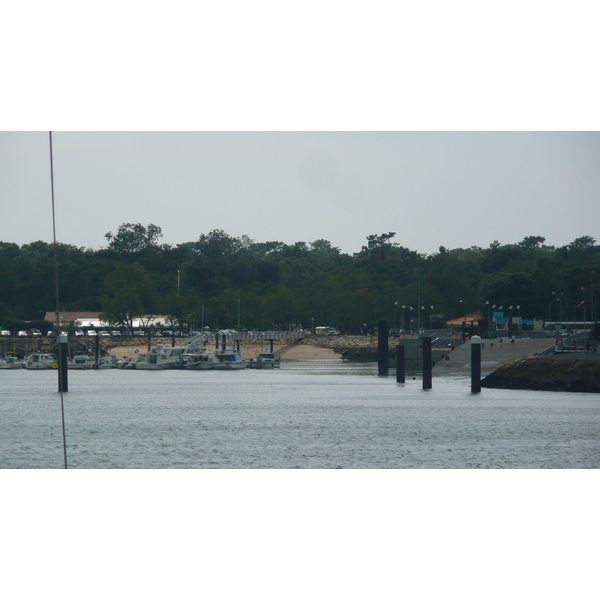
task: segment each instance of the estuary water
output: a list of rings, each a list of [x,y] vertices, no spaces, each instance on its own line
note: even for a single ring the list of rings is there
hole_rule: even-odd
[[[469,379],[433,378],[433,390],[423,391],[420,378],[397,385],[393,370],[388,377],[377,376],[376,365],[315,361],[283,364],[279,370],[205,371],[69,371],[69,393],[64,393],[68,464],[73,469],[409,469],[600,468],[600,395],[483,389],[480,394],[471,395]],[[64,467],[60,402],[56,371],[4,371],[0,371],[0,465],[5,469],[59,469]]]

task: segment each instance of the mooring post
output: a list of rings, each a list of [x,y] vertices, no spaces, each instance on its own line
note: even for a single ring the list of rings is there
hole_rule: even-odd
[[[405,351],[404,345],[397,344],[396,349],[396,379],[397,383],[405,383]]]
[[[227,344],[227,336],[228,335],[224,334],[222,336],[222,350],[226,350]]]
[[[472,393],[481,393],[481,344],[482,340],[480,336],[475,335],[471,337],[471,389]]]
[[[432,354],[431,337],[427,336],[422,338],[422,346],[423,368],[423,382],[422,386],[424,390],[432,389]]]
[[[388,324],[387,320],[378,320],[378,368],[379,374],[387,374],[389,366],[388,328]]]
[[[218,333],[217,333],[215,337],[216,347],[215,345],[215,350],[218,351],[219,349],[219,339],[220,337]]]
[[[97,369],[99,368],[100,346],[100,337],[97,335],[95,339],[95,359],[94,368]]]
[[[269,340],[270,344],[270,353],[273,354],[274,352],[274,339],[271,339]]]
[[[68,392],[68,373],[67,369],[68,365],[68,337],[67,333],[61,333],[59,339],[59,353],[58,360],[59,371],[58,380],[58,392]]]
[[[238,355],[241,351],[241,341],[238,337],[238,339],[236,339],[236,349],[238,353]]]

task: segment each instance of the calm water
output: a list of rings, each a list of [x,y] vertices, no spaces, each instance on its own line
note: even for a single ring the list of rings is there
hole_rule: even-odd
[[[98,469],[257,468],[372,468],[600,468],[600,395],[496,390],[484,389],[480,395],[471,395],[469,379],[433,379],[434,390],[422,391],[420,379],[399,386],[393,377],[377,377],[375,366],[326,363],[289,363],[274,371],[205,372],[69,371],[69,391],[65,396],[68,463],[70,468]],[[63,468],[61,416],[56,372],[0,371],[0,465],[4,468]]]

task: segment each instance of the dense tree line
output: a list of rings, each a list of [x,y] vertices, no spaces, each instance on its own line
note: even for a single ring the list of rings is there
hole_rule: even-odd
[[[236,239],[220,229],[201,234],[197,241],[175,245],[159,244],[162,233],[160,226],[123,223],[115,234],[106,233],[107,246],[97,251],[59,243],[57,247],[60,309],[70,311],[101,311],[114,322],[126,327],[134,317],[146,314],[165,314],[189,327],[237,327],[262,329],[293,326],[336,325],[341,331],[359,333],[380,318],[396,319],[399,326],[407,329],[410,316],[415,317],[418,305],[425,306],[423,322],[428,325],[430,316],[440,322],[479,310],[486,317],[492,306],[519,306],[522,317],[557,320],[562,310],[564,320],[582,320],[585,309],[589,320],[592,297],[600,294],[600,246],[588,235],[562,247],[546,246],[544,237],[528,236],[518,244],[502,245],[495,240],[488,248],[447,249],[441,246],[435,254],[422,255],[397,243],[394,231],[368,237],[360,252],[353,255],[344,254],[325,239],[288,245],[277,241],[257,242],[245,236]],[[6,327],[12,323],[43,318],[46,311],[55,310],[54,245],[39,241],[21,246],[0,242],[0,322]]]

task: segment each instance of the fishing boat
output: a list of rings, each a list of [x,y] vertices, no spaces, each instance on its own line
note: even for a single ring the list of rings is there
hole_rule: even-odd
[[[219,362],[214,352],[210,351],[205,347],[204,347],[197,350],[195,349],[189,351],[184,354],[183,358],[186,364],[186,369],[193,370],[207,370],[212,369],[214,364]]]
[[[82,354],[74,356],[68,363],[67,368],[77,370],[91,369],[94,365],[94,359],[87,355]]]
[[[218,370],[225,370],[242,369],[247,368],[249,362],[242,357],[240,353],[232,349],[225,349],[214,353],[217,361],[213,363],[212,368]]]
[[[248,368],[261,369],[265,369],[280,368],[280,358],[276,358],[273,353],[260,353],[255,360],[250,360],[248,364]]]
[[[169,369],[177,363],[181,362],[182,356],[186,349],[185,347],[175,347],[163,345],[159,345],[158,347],[152,349],[146,356],[135,363],[135,368],[142,370],[160,370]]]
[[[19,360],[13,355],[8,355],[1,359],[0,360],[0,369],[19,369],[23,368],[23,361]]]
[[[46,369],[57,368],[57,363],[55,355],[51,354],[41,353],[33,353],[29,358],[26,365],[26,370],[42,370]]]

